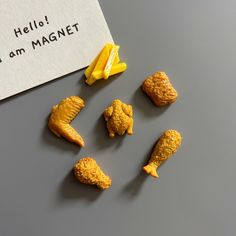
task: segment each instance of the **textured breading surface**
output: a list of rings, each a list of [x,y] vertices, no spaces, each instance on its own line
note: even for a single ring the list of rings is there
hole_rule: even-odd
[[[84,140],[70,124],[70,123],[76,116],[85,105],[83,99],[78,96],[72,96],[62,100],[59,104],[55,105],[52,109],[48,124],[49,129],[58,137],[62,136],[63,137],[69,141],[77,144],[82,147],[85,145]]]
[[[132,106],[128,105],[117,99],[112,102],[112,104],[106,110],[105,108],[104,115],[105,120],[107,123],[107,127],[109,134],[111,138],[115,137],[116,134],[121,135],[123,135],[126,131],[130,136],[133,132],[133,113]]]
[[[109,176],[105,175],[96,162],[96,160],[90,157],[86,157],[81,159],[74,165],[74,173],[76,178],[82,183],[91,185],[95,185],[99,188],[104,190],[110,187],[112,183],[112,181]]]
[[[156,106],[162,106],[175,102],[178,96],[177,92],[172,85],[168,77],[165,72],[157,72],[150,76],[143,82],[142,87],[143,91],[149,96]]]
[[[166,130],[162,135],[157,142],[157,143],[153,151],[150,159],[148,165],[144,166],[143,168],[146,172],[154,177],[158,177],[158,175],[156,171],[156,169],[174,154],[179,148],[180,147],[182,138],[180,133],[178,131],[174,130]]]

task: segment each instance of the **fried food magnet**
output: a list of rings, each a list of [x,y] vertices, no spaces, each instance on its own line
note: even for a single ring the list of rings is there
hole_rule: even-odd
[[[85,105],[83,99],[78,96],[72,96],[62,100],[59,104],[53,106],[49,120],[48,125],[49,129],[57,136],[59,137],[63,137],[69,141],[75,143],[80,146],[82,147],[86,144],[85,143],[83,139],[75,129],[70,125],[71,121],[75,118],[80,111]]]
[[[143,82],[142,87],[143,91],[147,94],[156,106],[164,106],[175,102],[178,96],[177,92],[171,83],[166,73],[164,72],[157,72],[150,76]]]
[[[178,131],[174,130],[166,130],[162,135],[157,142],[157,143],[151,155],[148,165],[144,166],[143,170],[150,175],[157,178],[159,177],[156,170],[162,164],[174,154],[179,148],[180,147],[182,138],[181,135]]]
[[[124,103],[120,100],[119,99],[115,99],[109,107],[105,109],[104,114],[105,121],[107,122],[106,124],[108,131],[109,135],[112,139],[116,134],[120,135],[124,135],[126,131],[129,135],[133,134],[133,113],[132,106]]]
[[[74,173],[76,178],[82,183],[90,185],[95,185],[99,188],[103,190],[108,188],[111,186],[112,182],[111,178],[105,174],[104,173],[98,165],[95,159],[94,159],[90,157],[85,157],[76,162],[76,163],[74,166]]]
[[[127,67],[126,63],[121,63],[120,60],[118,52],[120,47],[120,46],[109,43],[107,44],[106,44],[102,50],[85,71],[86,81],[85,81],[88,85],[92,85],[94,83],[98,80],[103,79],[107,80],[110,76],[120,73],[125,71]]]

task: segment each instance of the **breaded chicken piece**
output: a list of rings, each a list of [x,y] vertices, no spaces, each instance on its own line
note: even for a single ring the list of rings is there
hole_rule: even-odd
[[[105,175],[96,162],[96,160],[90,157],[85,157],[76,162],[76,163],[74,166],[74,173],[76,178],[82,183],[91,185],[95,185],[102,190],[107,189],[111,186],[112,182],[112,181],[109,176]]]
[[[72,96],[62,100],[59,104],[54,106],[52,109],[48,124],[49,129],[58,137],[62,136],[63,137],[69,141],[77,144],[82,147],[86,144],[85,143],[83,139],[77,132],[70,124],[70,123],[76,116],[85,105],[83,99],[78,96]]]
[[[128,105],[117,99],[112,102],[112,103],[104,112],[104,116],[105,120],[107,123],[107,127],[109,134],[111,138],[115,137],[115,134],[122,135],[126,132],[130,135],[133,133],[133,115],[132,106]]]
[[[157,173],[156,169],[174,154],[179,148],[180,147],[182,138],[180,133],[178,131],[174,130],[166,130],[159,139],[151,155],[148,165],[144,166],[143,169],[144,171],[152,176],[157,178],[159,177]]]
[[[171,103],[175,102],[178,96],[177,92],[172,85],[168,77],[165,72],[157,72],[150,76],[143,82],[142,87],[143,91],[149,96],[156,106],[164,106]]]

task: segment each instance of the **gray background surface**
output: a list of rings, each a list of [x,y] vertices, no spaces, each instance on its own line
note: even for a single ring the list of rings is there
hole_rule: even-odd
[[[225,1],[205,0],[196,1],[182,0],[148,0],[121,0],[117,1],[99,0],[115,41],[121,45],[120,56],[128,65],[128,71],[106,82],[99,82],[90,88],[84,85],[81,71],[75,73],[9,99],[0,103],[1,122],[0,127],[0,236],[79,235],[83,236],[158,235],[166,236],[235,235],[236,210],[235,165],[236,134],[235,130],[236,114],[235,101],[236,73],[235,69],[236,53],[236,1]],[[78,94],[86,100],[86,107],[72,123],[86,140],[86,147],[81,150],[76,146],[54,136],[47,129],[47,120],[51,107],[65,97]],[[160,178],[156,180],[140,172],[142,166],[148,159],[151,149],[159,135],[165,130],[171,128],[179,130],[183,136],[183,145],[177,154],[159,169]],[[109,140],[101,114],[115,97],[133,105],[135,117],[134,135]],[[140,91],[140,85],[144,78],[157,70],[162,70],[167,72],[180,95],[179,100],[173,105],[165,109],[155,108],[148,98]],[[95,157],[106,173],[112,176],[113,184],[109,190],[101,192],[95,188],[82,185],[76,182],[70,172],[75,161],[86,155]]]

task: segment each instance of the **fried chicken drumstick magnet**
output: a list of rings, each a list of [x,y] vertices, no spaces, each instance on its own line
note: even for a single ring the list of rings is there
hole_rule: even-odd
[[[178,131],[174,130],[166,130],[162,135],[157,142],[157,143],[151,155],[148,165],[144,166],[143,169],[145,172],[154,177],[157,178],[159,177],[156,170],[162,164],[174,154],[179,148],[180,147],[182,138],[180,133]]]
[[[91,185],[95,185],[99,188],[103,190],[108,188],[111,186],[112,182],[112,181],[109,176],[105,175],[104,173],[98,165],[95,159],[94,159],[90,157],[86,157],[81,159],[74,165],[74,173],[76,178],[82,183]]]

